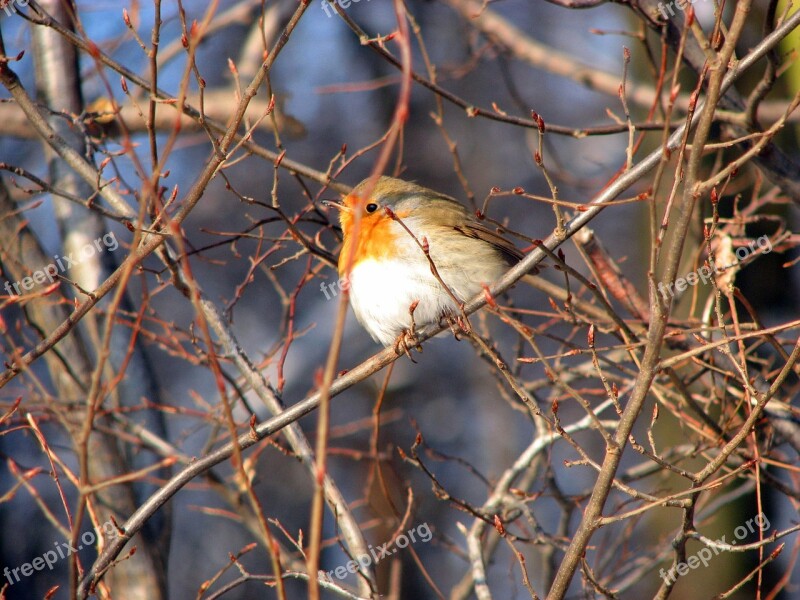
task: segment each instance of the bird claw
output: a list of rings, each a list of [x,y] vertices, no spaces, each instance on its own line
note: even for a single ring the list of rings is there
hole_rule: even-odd
[[[406,354],[412,363],[416,363],[410,352],[410,348],[416,348],[418,352],[422,353],[422,348],[416,336],[416,324],[414,318],[414,313],[419,303],[419,300],[415,300],[409,305],[410,327],[402,331],[395,343],[394,349],[397,354],[401,354],[401,346],[402,352]]]
[[[460,336],[461,331],[456,321],[455,317],[449,316],[446,319],[447,324],[451,332],[456,340],[459,341],[460,339],[459,334]]]
[[[410,351],[413,348],[422,353],[422,348],[416,336],[416,333],[413,327],[410,329],[403,330],[396,340],[394,347],[395,352],[399,355],[404,354],[410,359],[412,363],[416,363]]]
[[[465,315],[448,313],[448,314],[442,315],[455,339],[460,340],[462,334],[469,334],[472,330],[471,325],[468,319]]]

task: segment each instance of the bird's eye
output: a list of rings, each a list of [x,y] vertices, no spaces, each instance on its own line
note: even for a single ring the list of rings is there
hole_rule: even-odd
[[[367,213],[371,213],[375,212],[378,208],[378,204],[374,203],[368,203],[365,208]]]

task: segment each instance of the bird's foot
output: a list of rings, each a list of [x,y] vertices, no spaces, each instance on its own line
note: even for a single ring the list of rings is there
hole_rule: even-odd
[[[463,312],[459,314],[448,313],[441,316],[446,322],[451,332],[454,336],[456,340],[460,340],[462,334],[469,334],[472,330],[471,323]]]
[[[395,351],[398,355],[402,352],[414,363],[416,363],[410,352],[410,348],[415,348],[419,353],[423,352],[416,335],[416,325],[414,317],[414,313],[419,303],[419,300],[415,300],[409,305],[410,327],[406,329],[399,335],[394,347]]]
[[[412,348],[421,353],[422,352],[422,348],[418,340],[414,327],[402,331],[395,342],[394,347],[395,352],[399,355],[404,354],[414,363],[416,363],[410,351]]]

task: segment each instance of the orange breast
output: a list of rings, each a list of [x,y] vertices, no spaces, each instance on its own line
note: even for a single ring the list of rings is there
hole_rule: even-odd
[[[361,220],[358,233],[354,236],[353,217],[348,213],[342,213],[341,218],[342,229],[344,234],[344,242],[339,256],[338,269],[340,277],[344,274],[349,256],[353,245],[356,244],[353,266],[364,260],[388,260],[396,255],[397,233],[397,225],[382,210],[370,215],[364,215]],[[408,215],[396,215],[402,219]]]

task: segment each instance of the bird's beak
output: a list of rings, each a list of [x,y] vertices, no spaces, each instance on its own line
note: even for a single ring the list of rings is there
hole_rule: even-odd
[[[341,202],[333,200],[321,200],[320,203],[324,206],[334,208],[340,211],[351,212],[351,209]]]

